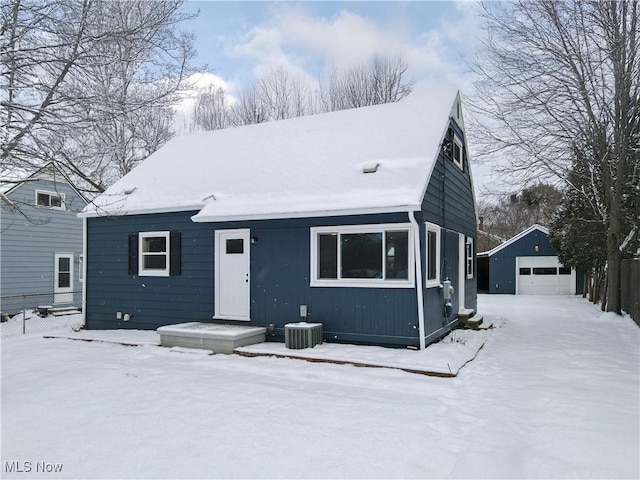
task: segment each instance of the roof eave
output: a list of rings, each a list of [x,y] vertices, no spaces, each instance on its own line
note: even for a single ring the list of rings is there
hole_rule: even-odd
[[[234,221],[267,220],[305,218],[331,217],[357,215],[399,213],[419,211],[422,207],[419,205],[398,205],[394,206],[365,208],[307,211],[285,212],[279,213],[275,212],[271,213],[231,215],[203,215],[197,214],[191,217],[192,221],[198,223],[229,222]]]

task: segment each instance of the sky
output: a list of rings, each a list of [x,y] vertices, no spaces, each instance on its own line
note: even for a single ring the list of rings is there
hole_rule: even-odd
[[[422,1],[398,2],[393,1],[359,2],[324,1],[302,2],[286,1],[270,2],[240,1],[188,1],[183,9],[187,13],[199,13],[198,17],[185,23],[184,30],[195,32],[198,55],[195,63],[218,76],[231,94],[246,86],[253,78],[271,67],[283,67],[315,83],[320,75],[334,67],[340,69],[366,61],[376,54],[402,55],[409,65],[408,76],[413,79],[434,79],[452,81],[465,91],[471,88],[471,77],[466,63],[479,43],[480,31],[476,14],[477,4],[472,2]]]

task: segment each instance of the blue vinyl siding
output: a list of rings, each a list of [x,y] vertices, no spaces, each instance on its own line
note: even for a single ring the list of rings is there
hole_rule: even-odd
[[[87,218],[87,314],[86,319],[88,328],[121,328],[154,329],[161,325],[210,319],[213,315],[213,234],[210,225],[193,223],[189,217],[196,212],[114,217]],[[181,232],[181,275],[169,277],[143,277],[128,274],[128,236],[140,232],[166,230]],[[127,322],[116,319],[116,312],[131,314],[131,320]]]
[[[1,201],[0,222],[0,295],[47,294],[54,292],[55,253],[73,254],[73,290],[79,292],[83,289],[79,279],[79,257],[82,253],[82,220],[77,218],[77,214],[87,203],[68,183],[45,178],[32,178],[10,190],[6,195],[9,200],[15,204],[13,208],[5,202]],[[35,206],[36,190],[64,194],[66,209],[62,210]],[[34,298],[32,307],[41,304],[53,304],[53,295]],[[72,303],[78,307],[81,303],[81,296],[78,292],[74,297]]]
[[[251,325],[266,326],[272,323],[277,327],[272,339],[283,340],[284,324],[299,321],[299,305],[308,305],[310,321],[322,322],[326,340],[399,345],[418,345],[416,289],[352,288],[310,287],[310,227],[324,225],[350,225],[368,223],[407,223],[407,213],[311,219],[196,224],[189,219],[195,212],[88,219],[88,251],[87,328],[131,328],[152,329],[162,325],[192,321],[211,321],[214,311],[214,233],[216,229],[249,228],[257,243],[251,245],[251,303]],[[181,275],[173,277],[142,277],[128,274],[128,234],[159,230],[179,231],[182,235]],[[131,314],[131,320],[127,322],[116,320],[117,311]]]
[[[441,261],[440,278],[442,283],[448,277],[456,290],[453,296],[451,313],[447,319],[442,298],[442,288],[426,288],[425,301],[425,319],[427,335],[454,319],[459,307],[459,300],[457,290],[459,283],[459,261],[466,262],[466,251],[459,252],[459,233],[472,238],[474,243],[474,263],[475,261],[475,248],[477,237],[477,226],[475,210],[475,202],[470,171],[469,159],[465,150],[462,170],[452,161],[449,153],[442,148],[433,170],[422,204],[422,220],[441,226]],[[474,268],[474,277],[470,279],[463,278],[465,290],[465,308],[477,309],[477,274]],[[450,125],[452,130],[460,139],[464,139],[464,134],[453,120]],[[444,140],[450,137],[448,132]],[[423,270],[426,265],[423,258]]]

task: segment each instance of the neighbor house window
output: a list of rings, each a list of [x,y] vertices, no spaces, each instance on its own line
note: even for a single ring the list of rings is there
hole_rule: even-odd
[[[317,227],[311,229],[311,273],[311,286],[348,286],[371,287],[409,287],[413,285],[413,257],[410,224],[386,224],[381,225],[346,226],[338,227]]]
[[[454,135],[452,147],[452,158],[454,163],[461,169],[463,169],[463,148],[462,141],[455,135]]]
[[[472,279],[474,276],[474,266],[473,243],[473,238],[467,237],[466,242],[466,265],[467,279]]]
[[[65,195],[61,193],[52,192],[48,191],[36,190],[36,197],[35,201],[37,206],[47,208],[63,210],[65,209]]]
[[[426,222],[426,286],[427,288],[441,285],[440,284],[440,254],[441,232],[440,226]]]
[[[162,232],[141,232],[139,235],[139,276],[169,276],[170,260],[169,256],[170,248],[170,231],[164,231]]]

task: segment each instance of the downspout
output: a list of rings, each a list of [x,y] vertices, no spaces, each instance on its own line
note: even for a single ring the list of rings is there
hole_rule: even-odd
[[[422,277],[422,260],[420,244],[420,231],[419,226],[415,218],[415,211],[409,211],[408,214],[409,220],[413,227],[414,243],[415,274],[416,276],[416,292],[418,312],[419,349],[424,350],[425,348],[425,335],[424,312],[423,284]]]
[[[82,276],[83,280],[82,291],[82,312],[83,326],[86,327],[86,308],[87,300],[86,302],[87,274],[87,240],[87,218],[85,217],[81,220],[83,220],[83,255],[82,270],[83,268]]]

